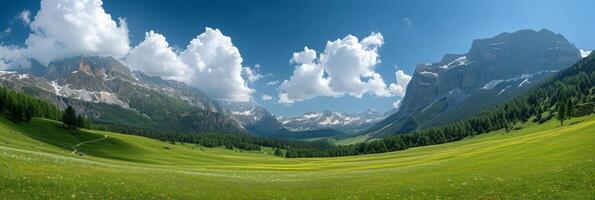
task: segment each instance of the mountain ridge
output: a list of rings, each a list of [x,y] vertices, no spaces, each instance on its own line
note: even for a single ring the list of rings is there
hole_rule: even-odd
[[[190,133],[199,132],[220,132],[245,133],[244,129],[236,120],[224,115],[223,109],[200,90],[172,80],[164,80],[158,77],[147,76],[138,71],[133,71],[112,57],[90,56],[81,55],[51,62],[45,68],[38,62],[32,61],[33,65],[27,69],[0,75],[1,84],[51,101],[63,108],[71,104],[84,115],[102,124],[119,124],[127,126],[142,128],[148,128],[164,132]]]
[[[548,30],[544,29],[539,31],[529,30],[521,30],[511,33],[502,33],[490,38],[474,40],[468,52],[464,54],[445,54],[439,62],[418,64],[407,89],[398,112],[379,122],[362,133],[375,137],[383,137],[394,134],[409,132],[417,129],[435,126],[463,118],[490,106],[509,99],[528,89],[555,72],[570,66],[581,58],[580,50],[561,35]],[[491,85],[500,85],[497,89],[489,90],[483,88]],[[511,87],[515,83],[519,87]],[[513,82],[520,79],[521,83]]]

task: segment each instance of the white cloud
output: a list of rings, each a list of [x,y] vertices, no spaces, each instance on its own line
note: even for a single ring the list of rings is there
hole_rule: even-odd
[[[188,74],[189,70],[188,66],[180,60],[178,56],[169,45],[164,36],[151,30],[150,32],[145,33],[145,40],[131,50],[129,54],[124,60],[127,65],[133,69],[141,71],[149,75],[156,76],[160,76],[166,78],[175,79]]]
[[[329,79],[324,77],[324,68],[318,64],[314,62],[317,56],[315,51],[305,46],[304,51],[294,53],[291,62],[297,64],[290,79],[282,82],[280,86],[281,93],[279,95],[279,103],[283,103],[290,104],[296,101],[302,101],[318,96],[332,96],[333,93],[329,86]]]
[[[297,101],[302,101],[319,96],[329,96],[338,97],[346,95],[361,97],[366,93],[370,93],[377,96],[390,96],[399,95],[405,91],[398,93],[393,93],[390,87],[387,87],[381,75],[375,71],[375,67],[381,62],[379,58],[378,50],[384,43],[384,39],[381,33],[372,33],[360,41],[357,37],[350,35],[334,41],[328,41],[323,52],[317,58],[317,52],[306,47],[304,51],[294,53],[290,62],[297,65],[291,77],[280,85],[279,103],[293,103]],[[395,90],[397,85],[402,85],[402,83],[393,83]]]
[[[273,99],[273,97],[271,95],[265,94],[262,96],[262,100],[265,101],[269,101]]]
[[[320,63],[325,69],[329,76],[329,85],[335,93],[348,94],[353,96],[360,97],[367,92],[371,92],[379,96],[386,96],[389,94],[384,83],[381,76],[374,71],[375,66],[380,62],[377,50],[384,43],[383,36],[379,33],[373,33],[360,42],[356,36],[349,35],[342,39],[338,39],[332,42],[328,41],[324,51],[320,56]],[[361,80],[364,78],[369,80]]]
[[[259,68],[260,70],[260,64],[259,66],[258,64],[254,66],[254,68],[247,67],[243,67],[242,70],[243,70],[242,73],[247,79],[250,83],[256,82],[257,81],[266,76],[263,75],[258,73]]]
[[[31,29],[31,33],[25,42],[28,56],[36,59],[45,64],[53,60],[82,54],[89,55],[113,56],[119,58],[125,55],[130,49],[129,44],[128,31],[126,23],[124,19],[120,18],[118,23],[113,20],[110,14],[106,13],[102,6],[102,0],[85,0],[81,1],[61,0],[42,0],[39,11],[29,25]]]
[[[23,24],[28,25],[31,23],[31,18],[30,20],[31,12],[28,10],[25,10],[21,11],[17,17],[17,19],[21,21]]]
[[[317,58],[317,54],[315,50],[309,49],[308,47],[304,47],[304,50],[300,52],[294,52],[289,62],[291,63],[302,64],[313,64],[316,58]]]
[[[280,81],[276,80],[274,81],[270,81],[266,83],[266,85],[271,86],[272,86],[276,85],[280,83]]]
[[[146,33],[145,40],[131,50],[129,55],[125,58],[125,62],[133,68],[144,72],[150,75],[159,76],[184,82],[192,86],[199,88],[212,98],[219,100],[236,101],[249,101],[254,90],[247,86],[247,82],[254,82],[266,76],[264,76],[258,73],[259,65],[255,65],[254,68],[241,66],[243,61],[238,49],[233,44],[230,37],[225,36],[219,29],[205,28],[205,32],[201,33],[189,43],[185,49],[181,49],[179,54],[167,42],[165,36],[153,31]]]
[[[4,70],[13,69],[20,67],[29,67],[30,65],[29,61],[26,59],[24,59],[24,49],[20,48],[16,46],[6,46],[0,45],[0,70]]]
[[[193,39],[187,47],[180,55],[182,61],[188,65],[193,72],[185,81],[192,85],[201,89],[207,93],[210,97],[221,100],[238,101],[249,101],[251,94],[255,91],[248,87],[242,76],[243,69],[242,64],[243,60],[238,50],[233,44],[230,37],[223,35],[219,29],[206,28],[205,32]]]
[[[404,72],[403,70],[398,70],[396,71],[395,72],[396,82],[389,85],[389,90],[393,95],[401,97],[405,96],[406,88],[412,77]]]

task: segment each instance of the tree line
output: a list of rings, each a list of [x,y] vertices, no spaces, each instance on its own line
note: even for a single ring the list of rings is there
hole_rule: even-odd
[[[32,97],[22,93],[18,92],[2,87],[0,87],[0,113],[4,116],[16,122],[28,122],[34,117],[46,118],[54,120],[61,120],[62,114],[61,110],[51,103],[37,98]]]
[[[92,128],[91,123],[91,121],[85,117],[81,115],[77,115],[75,110],[70,106],[68,106],[65,110],[62,116],[62,121],[66,127],[71,129],[82,128]]]
[[[157,130],[151,129],[124,126],[116,124],[96,124],[93,128],[100,130],[124,133],[128,134],[141,136],[175,144],[176,143],[186,143],[200,145],[206,147],[224,147],[230,149],[236,149],[250,151],[260,151],[262,147],[267,147],[287,149],[293,148],[308,149],[315,149],[330,148],[332,145],[326,141],[309,142],[297,141],[291,141],[239,133],[165,133]]]
[[[50,102],[33,97],[26,94],[8,89],[4,87],[0,87],[0,114],[15,122],[29,122],[34,117],[44,118],[63,122],[66,127],[71,129],[82,128],[91,128],[91,121],[82,115],[77,115],[73,108],[70,106],[63,112],[56,106]]]
[[[492,108],[478,115],[463,120],[432,128],[414,131],[410,133],[391,136],[383,139],[343,146],[332,146],[328,148],[312,148],[308,149],[292,148],[286,152],[285,157],[291,158],[302,157],[329,157],[379,153],[408,149],[414,147],[445,143],[456,141],[479,134],[502,129],[509,131],[519,122],[526,122],[531,119],[536,122],[542,123],[556,117],[562,126],[565,119],[575,116],[590,114],[594,112],[595,96],[595,54],[581,60],[571,67],[557,74],[537,87],[530,90],[525,94],[505,103]]]

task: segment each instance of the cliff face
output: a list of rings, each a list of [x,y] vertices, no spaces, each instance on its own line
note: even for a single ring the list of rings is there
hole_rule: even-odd
[[[536,31],[530,30],[521,30],[513,33],[503,33],[491,38],[474,40],[468,53],[462,54],[447,54],[438,62],[418,65],[407,88],[407,92],[397,113],[378,123],[366,132],[375,137],[379,137],[406,132],[417,129],[433,126],[460,119],[480,111],[482,109],[514,97],[553,73],[570,66],[581,58],[580,51],[561,35],[547,30]]]

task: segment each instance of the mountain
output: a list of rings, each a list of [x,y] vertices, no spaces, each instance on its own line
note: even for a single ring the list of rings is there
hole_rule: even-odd
[[[491,38],[474,40],[468,53],[462,54],[447,54],[438,62],[418,65],[408,86],[398,112],[377,123],[371,128],[364,132],[372,137],[381,137],[439,125],[471,116],[486,108],[503,102],[517,96],[556,72],[572,65],[581,58],[581,52],[571,43],[562,36],[547,30],[536,31],[532,30],[522,30],[511,33],[503,33]]]
[[[302,115],[288,118],[286,117],[280,117],[279,120],[284,127],[290,130],[299,132],[311,130],[328,129],[335,129],[350,134],[352,134],[370,127],[376,122],[382,120],[385,116],[385,114],[374,110],[368,110],[361,113],[345,113],[328,111],[320,112],[307,112]]]
[[[284,129],[278,121],[276,117],[272,115],[269,111],[252,101],[246,102],[219,101],[218,103],[224,108],[227,115],[232,117],[240,122],[245,129],[250,133],[259,135],[270,136],[280,132],[284,132],[288,131]]]
[[[45,66],[36,61],[32,61],[31,68],[15,72],[5,72],[0,75],[0,84],[53,102],[60,107],[72,106],[79,112],[100,124],[123,126],[131,128],[146,129],[164,132],[186,133],[205,132],[224,132],[241,133],[245,131],[241,125],[234,119],[225,115],[222,107],[199,90],[180,82],[147,76],[140,72],[134,72],[112,57],[86,56],[79,56],[60,60],[54,61]]]

